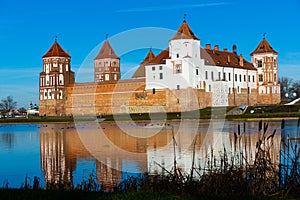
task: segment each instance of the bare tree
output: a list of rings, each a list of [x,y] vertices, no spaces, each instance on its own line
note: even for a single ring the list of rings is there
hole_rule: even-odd
[[[293,80],[292,78],[284,77],[280,77],[279,80],[281,87],[280,86],[281,92],[281,96],[284,97],[286,93],[289,93],[292,86]]]
[[[14,101],[12,96],[7,96],[6,98],[2,99],[0,105],[0,109],[7,112],[8,111],[15,109],[17,105],[17,102]]]

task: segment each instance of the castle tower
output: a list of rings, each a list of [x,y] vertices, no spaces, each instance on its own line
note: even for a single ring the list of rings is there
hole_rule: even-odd
[[[145,65],[147,64],[155,58],[155,54],[153,52],[151,48],[148,53],[144,59],[140,64],[140,65],[136,71],[133,75],[132,78],[136,79],[141,78],[145,78]]]
[[[96,82],[102,84],[116,83],[120,78],[120,58],[116,55],[107,38],[106,39],[103,45],[98,54],[94,59],[94,82]]]
[[[174,76],[172,85],[175,85],[177,89],[191,87],[196,88],[199,76],[200,70],[199,63],[200,65],[200,40],[193,32],[189,26],[185,19],[173,37],[169,41],[169,49],[170,65],[172,69],[173,75]]]
[[[261,94],[271,94],[270,98],[271,96],[275,94],[280,95],[280,86],[278,82],[278,53],[275,51],[264,37],[255,50],[250,54],[253,65],[257,68],[257,75],[258,93]]]
[[[39,113],[42,117],[43,115],[52,116],[61,115],[65,114],[65,103],[67,99],[66,88],[67,84],[74,84],[75,80],[73,71],[71,71],[70,62],[70,56],[58,43],[55,38],[55,41],[47,53],[43,55],[43,70],[40,74],[40,84],[39,89],[40,87],[39,98]]]

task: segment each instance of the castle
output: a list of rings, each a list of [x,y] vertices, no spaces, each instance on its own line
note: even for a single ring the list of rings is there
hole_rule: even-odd
[[[70,55],[55,41],[47,53],[43,55],[43,70],[40,74],[39,101],[40,115],[54,116],[61,115],[85,115],[135,113],[170,112],[181,112],[199,109],[212,106],[231,106],[245,104],[249,105],[266,104],[276,104],[280,102],[280,86],[278,82],[278,54],[264,37],[257,47],[251,54],[251,62],[246,61],[242,55],[237,53],[237,45],[233,45],[232,51],[226,49],[220,50],[218,44],[212,48],[210,44],[206,44],[205,48],[200,48],[200,40],[193,32],[185,19],[174,36],[170,38],[168,47],[155,56],[151,49],[130,80],[120,80],[120,60],[107,39],[94,60],[94,82],[84,83],[76,83],[74,73],[71,69]]]

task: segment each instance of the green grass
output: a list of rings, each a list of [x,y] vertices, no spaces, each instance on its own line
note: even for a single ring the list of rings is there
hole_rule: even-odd
[[[258,118],[275,118],[296,117],[300,117],[300,104],[293,105],[289,106],[279,104],[277,105],[249,106],[244,114],[238,115],[229,115],[225,116],[225,113],[234,108],[233,106],[223,107],[209,107],[202,109],[194,111],[185,112],[161,113],[152,113],[130,114],[130,118],[135,121],[150,120],[165,120],[196,119],[223,119],[225,118],[231,120],[235,119]],[[30,116],[28,119],[24,118],[12,118],[0,119],[0,123],[44,123],[67,122],[74,122],[73,117],[69,116],[49,116],[44,118],[37,116]],[[105,121],[128,120],[129,118],[128,114],[121,114],[117,115],[109,115],[103,116],[105,119]],[[96,116],[78,116],[74,119],[77,121],[94,121]],[[249,110],[255,110],[255,113],[251,114]]]

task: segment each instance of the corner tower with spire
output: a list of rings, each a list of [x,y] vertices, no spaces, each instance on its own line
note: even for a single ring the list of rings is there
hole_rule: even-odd
[[[264,33],[264,36],[262,40],[254,51],[250,54],[251,56],[252,62],[256,69],[257,67],[257,79],[258,93],[261,94],[279,94],[280,96],[280,86],[278,80],[278,55],[277,51],[275,51],[266,39]],[[269,95],[272,96],[274,95]]]
[[[103,44],[98,54],[94,59],[94,82],[101,84],[105,84],[116,83],[119,81],[120,77],[120,58],[118,57],[113,49],[110,44],[106,34],[106,39]]]
[[[71,56],[61,47],[57,41],[55,37],[55,41],[46,54],[42,55],[43,63],[43,70],[40,74],[39,95],[39,111],[40,115],[49,115],[54,116],[62,114],[65,114],[65,102],[67,101],[66,86],[75,82],[74,73],[71,69],[70,62]]]

